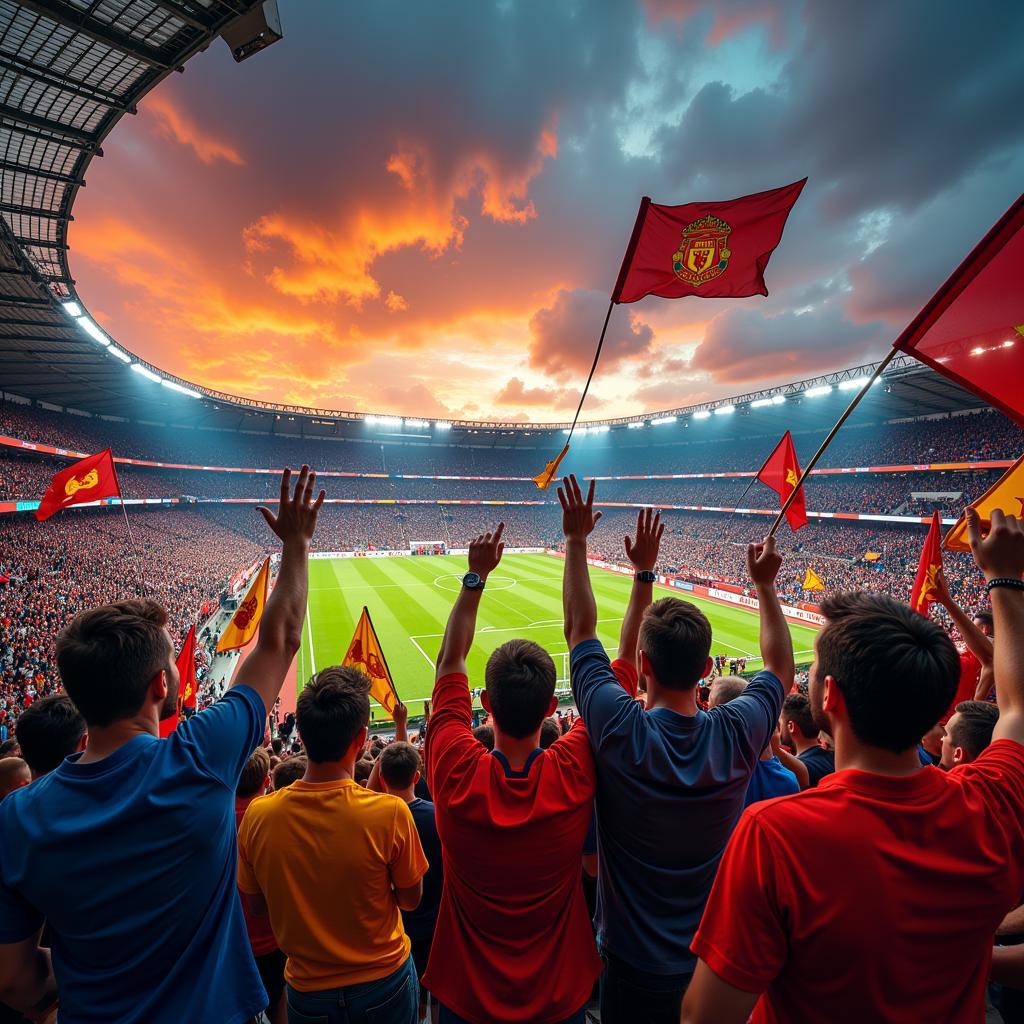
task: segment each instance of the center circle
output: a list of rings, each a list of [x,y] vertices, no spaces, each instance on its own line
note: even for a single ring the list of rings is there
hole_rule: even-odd
[[[457,593],[462,590],[463,575],[453,574],[437,576],[432,583],[440,589],[448,592]],[[491,590],[506,590],[516,585],[517,580],[510,577],[492,575],[487,578],[486,589]],[[454,585],[448,585],[447,581],[454,581]]]

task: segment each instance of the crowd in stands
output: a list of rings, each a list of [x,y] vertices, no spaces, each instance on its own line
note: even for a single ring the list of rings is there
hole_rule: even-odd
[[[104,593],[68,608],[54,647],[63,695],[32,701],[0,761],[0,1000],[32,1021],[103,1021],[107,1024],[249,1024],[264,1014],[274,1024],[584,1024],[596,1003],[602,1024],[754,1024],[774,1022],[981,1021],[996,1006],[1006,1024],[1020,1020],[1024,957],[1024,525],[997,512],[987,533],[971,518],[972,571],[991,598],[991,614],[971,616],[938,578],[937,596],[961,634],[961,653],[937,623],[873,589],[829,594],[807,684],[797,686],[792,640],[779,601],[793,551],[771,540],[744,546],[742,582],[759,601],[761,671],[748,681],[714,672],[712,625],[697,607],[674,596],[655,600],[656,569],[672,556],[673,532],[656,512],[606,518],[573,477],[558,490],[565,630],[577,716],[555,715],[555,663],[535,641],[510,639],[490,654],[484,678],[484,726],[473,714],[467,665],[478,616],[508,540],[502,525],[469,540],[466,573],[443,634],[429,719],[410,737],[404,707],[395,708],[395,740],[369,739],[370,679],[357,667],[324,666],[301,692],[295,713],[279,720],[276,701],[302,639],[308,560],[323,501],[305,467],[264,520],[282,559],[256,644],[224,697],[158,739],[159,722],[179,683],[163,601],[124,599],[102,606]],[[587,564],[595,554],[627,563],[635,574],[613,662],[596,636],[599,614]],[[190,512],[175,536],[193,538]],[[233,530],[238,555],[253,541]]]

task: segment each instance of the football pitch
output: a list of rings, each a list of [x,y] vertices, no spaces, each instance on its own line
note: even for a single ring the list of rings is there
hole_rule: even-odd
[[[309,604],[297,666],[297,690],[318,670],[342,661],[364,604],[369,610],[399,694],[414,717],[422,713],[422,701],[431,697],[435,664],[446,622],[467,567],[465,555],[415,557],[314,559],[310,561]],[[499,644],[516,637],[534,639],[553,656],[561,685],[568,685],[568,654],[562,628],[562,560],[548,555],[508,553],[488,580],[480,607],[474,644],[468,659],[471,687],[483,687],[486,659]],[[748,670],[759,666],[757,613],[700,599],[682,591],[655,586],[655,599],[671,594],[699,605],[713,623],[713,654],[748,658]],[[598,606],[598,636],[614,658],[621,624],[632,583],[630,578],[592,567],[591,575]],[[790,625],[798,661],[809,661],[815,631],[807,627]],[[376,706],[374,718],[387,716]]]

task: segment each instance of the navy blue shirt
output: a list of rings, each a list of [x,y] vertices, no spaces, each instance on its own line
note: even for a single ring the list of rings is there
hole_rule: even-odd
[[[774,756],[768,760],[759,760],[748,785],[743,807],[766,800],[799,792],[800,788],[796,775],[782,764],[778,757]]]
[[[816,787],[821,779],[835,771],[835,757],[834,752],[819,746],[815,746],[798,755],[800,760],[806,765],[809,775],[809,787]]]
[[[53,965],[60,993],[60,1024],[240,1024],[260,1012],[268,1001],[253,960],[236,887],[235,787],[248,756],[262,741],[266,711],[259,695],[249,687],[235,687],[213,706],[180,725],[166,740],[145,734],[134,738],[104,759],[80,765],[80,754],[71,755],[54,771],[0,803],[0,942],[18,942],[34,934],[46,918],[52,942]]]
[[[436,826],[434,803],[417,798],[408,805],[425,855],[430,866],[423,880],[423,893],[420,903],[415,910],[401,912],[406,933],[414,940],[424,940],[432,937],[436,926],[443,882],[442,849]]]
[[[783,685],[773,673],[759,672],[740,696],[724,705],[691,717],[661,707],[649,712],[627,694],[617,680],[599,640],[587,640],[575,647],[570,660],[573,695],[589,734],[597,765],[597,822],[599,857],[597,928],[600,947],[634,967],[656,974],[689,974],[697,961],[689,949],[725,846],[742,810],[750,777],[776,725],[783,700]]]

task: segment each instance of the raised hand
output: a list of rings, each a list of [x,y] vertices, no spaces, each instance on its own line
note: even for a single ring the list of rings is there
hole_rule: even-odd
[[[502,537],[504,529],[504,523],[500,522],[493,533],[482,534],[470,542],[468,556],[469,570],[484,578],[497,567],[500,562],[504,548]]]
[[[592,531],[602,515],[601,511],[594,512],[593,507],[595,481],[591,479],[586,499],[584,499],[579,485],[574,475],[564,479],[558,490],[558,496],[563,512],[563,532],[567,540],[575,539],[584,540]]]
[[[976,562],[988,580],[999,578],[1023,579],[1024,575],[1024,528],[1016,516],[1004,514],[1000,509],[993,510],[988,534],[983,537],[981,520],[975,509],[969,507],[966,511],[969,543]]]
[[[399,702],[395,707],[393,711],[393,720],[397,726],[404,728],[408,722],[409,710],[405,703]]]
[[[314,502],[312,498],[316,475],[307,465],[302,465],[292,495],[290,485],[292,471],[286,467],[282,475],[279,504],[276,516],[266,506],[258,506],[257,510],[262,514],[270,529],[279,537],[283,544],[298,543],[308,547],[316,526],[317,516],[326,494],[322,489]]]
[[[747,562],[749,574],[756,587],[773,588],[782,562],[782,555],[778,552],[775,537],[766,537],[761,544],[749,544],[747,550]]]
[[[653,570],[657,562],[661,538],[665,529],[660,519],[660,513],[649,508],[639,511],[634,540],[627,535],[624,539],[625,552],[629,560],[638,571]]]

